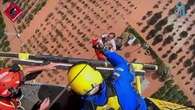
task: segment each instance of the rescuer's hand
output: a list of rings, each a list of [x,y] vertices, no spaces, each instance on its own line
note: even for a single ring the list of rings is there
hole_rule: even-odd
[[[96,40],[95,43],[94,41],[92,47],[96,50],[103,51],[105,47],[103,43],[100,42],[100,40]]]
[[[104,45],[100,43],[97,43],[97,44],[93,46],[93,48],[101,51],[104,49]]]
[[[57,66],[60,64],[58,63],[51,63],[53,62],[50,63],[44,66],[46,67],[43,68],[48,69],[50,70],[51,69],[56,69],[56,65]]]
[[[41,104],[39,110],[49,110],[50,99],[48,98],[44,99],[44,100]]]
[[[57,66],[60,64],[58,63],[50,63],[46,65],[36,66],[30,66],[26,67],[23,69],[23,73],[31,73],[39,71],[48,70],[56,69],[56,65]]]

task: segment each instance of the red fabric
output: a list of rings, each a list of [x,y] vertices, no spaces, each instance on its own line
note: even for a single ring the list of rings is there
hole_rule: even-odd
[[[22,10],[18,5],[14,3],[10,3],[8,7],[4,12],[7,17],[13,22],[15,22],[18,17],[22,14]],[[11,15],[11,13],[12,13],[12,14]]]
[[[12,88],[17,89],[21,84],[22,76],[22,72],[9,72],[9,68],[3,68],[5,69],[1,69],[0,72],[0,96],[3,97],[7,97],[11,95],[9,91],[7,90],[10,88]]]
[[[93,38],[92,41],[92,45],[95,46],[98,42],[98,38]]]
[[[103,53],[95,49],[96,57],[97,55],[98,60],[105,61],[106,59]]]
[[[95,50],[96,55],[98,59],[98,60],[105,61],[106,59],[103,53],[96,49]],[[98,41],[98,39],[97,38],[93,38],[92,40],[92,44],[93,46],[97,45]]]
[[[14,104],[16,104],[15,101],[10,100],[12,99],[6,98],[1,98],[0,101],[0,110],[16,110],[16,106],[18,106]]]

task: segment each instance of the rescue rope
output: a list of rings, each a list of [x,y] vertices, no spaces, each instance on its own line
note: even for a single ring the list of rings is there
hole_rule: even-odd
[[[79,72],[67,85],[54,99],[51,103],[49,107],[48,106],[49,110],[55,102],[59,99],[64,92],[66,92],[67,89],[68,91],[67,87],[69,87],[72,83],[81,73],[87,66],[87,63]]]

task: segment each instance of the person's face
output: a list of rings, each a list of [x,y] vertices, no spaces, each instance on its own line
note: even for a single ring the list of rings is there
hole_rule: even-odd
[[[90,91],[88,94],[88,95],[92,95],[96,94],[99,90],[100,89],[100,85],[94,85],[94,88],[91,90]]]

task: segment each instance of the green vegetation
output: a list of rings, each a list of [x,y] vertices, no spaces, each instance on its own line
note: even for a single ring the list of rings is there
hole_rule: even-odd
[[[7,37],[4,32],[5,26],[6,26],[3,19],[1,12],[0,15],[0,51],[2,51],[6,52],[10,51],[9,42],[7,39]],[[0,67],[5,66],[6,62],[5,60],[0,59]]]
[[[7,3],[8,2],[15,2],[17,0],[3,0],[2,3],[3,4]]]
[[[155,29],[158,31],[160,31],[163,27],[164,26],[167,24],[168,20],[168,18],[166,17],[164,18],[158,22],[155,26]]]
[[[169,62],[170,64],[173,60],[177,59],[178,55],[176,53],[172,53],[169,57]]]
[[[91,39],[87,36],[85,34],[82,38],[84,42],[89,42],[90,40]]]
[[[185,31],[183,31],[178,35],[182,38],[186,38],[188,35],[189,34]]]
[[[163,46],[167,45],[168,44],[169,44],[174,41],[173,36],[170,36],[170,35],[166,38],[165,39],[163,42]]]
[[[4,31],[5,25],[1,12],[0,15],[0,37],[1,39],[4,35]]]
[[[164,83],[164,87],[163,85],[156,93],[154,93],[151,97],[163,100],[168,101],[175,103],[181,104],[184,105],[188,105],[189,102],[187,96],[184,95],[183,91],[181,91],[177,85],[175,85],[173,80],[168,80]]]
[[[47,1],[48,0],[44,0],[42,1],[36,5],[34,9],[33,9],[31,13],[35,14],[43,8],[41,7],[44,7]]]
[[[162,16],[162,12],[158,12],[154,14],[147,22],[148,25],[154,25],[156,22],[157,24],[157,22]]]
[[[192,65],[192,60],[190,59],[185,59],[187,60],[183,63],[184,67],[187,67]]]
[[[55,30],[57,36],[63,37],[63,33],[58,29]]]
[[[10,0],[3,0],[2,3],[4,4]]]
[[[18,5],[22,8],[24,15],[23,13],[17,21],[18,24],[17,28],[19,33],[21,33],[30,23],[33,19],[36,14],[44,7],[47,2],[47,0],[41,0],[37,1],[25,0],[26,1],[22,0],[14,0],[17,5]]]
[[[195,64],[193,63],[192,65],[188,67],[187,72],[191,74],[191,81],[194,77],[195,79],[195,71],[194,67],[195,69]],[[186,61],[185,63],[187,63]]]
[[[149,46],[147,49],[149,51],[150,51],[152,58],[154,58],[156,60],[156,64],[157,64],[159,68],[158,67],[158,72],[160,80],[165,81],[167,78],[168,80],[169,75],[169,73],[168,75],[169,70],[168,66],[162,61],[164,60],[161,60],[161,59],[153,49]],[[137,33],[135,29],[134,29],[130,26],[128,26],[125,31],[124,33],[131,33],[137,38],[137,42],[139,42],[144,48],[144,44],[145,45],[147,44],[145,40]]]
[[[156,34],[157,32],[157,30],[153,29],[150,31],[149,32],[147,36],[146,35],[146,40],[152,39]]]
[[[162,41],[163,41],[163,36],[160,34],[158,34],[158,35],[154,37],[152,44],[153,46],[156,45]]]
[[[188,69],[188,73],[191,73],[191,81],[194,77],[195,79],[195,68],[194,70],[195,66],[195,63],[193,62],[187,61],[190,60],[191,60],[195,58],[195,39],[193,43],[193,44],[190,45],[189,50],[191,53],[192,51],[192,57],[184,62],[184,66],[188,67],[187,71]]]
[[[195,3],[195,1],[193,0],[188,0],[187,5],[186,3],[186,8],[187,10],[191,8],[189,7],[192,7]]]
[[[174,28],[174,24],[169,24],[171,25],[168,25],[164,28],[163,33],[164,34],[172,32]]]
[[[30,14],[26,16],[25,21],[28,25],[30,22],[33,18],[33,14]]]

